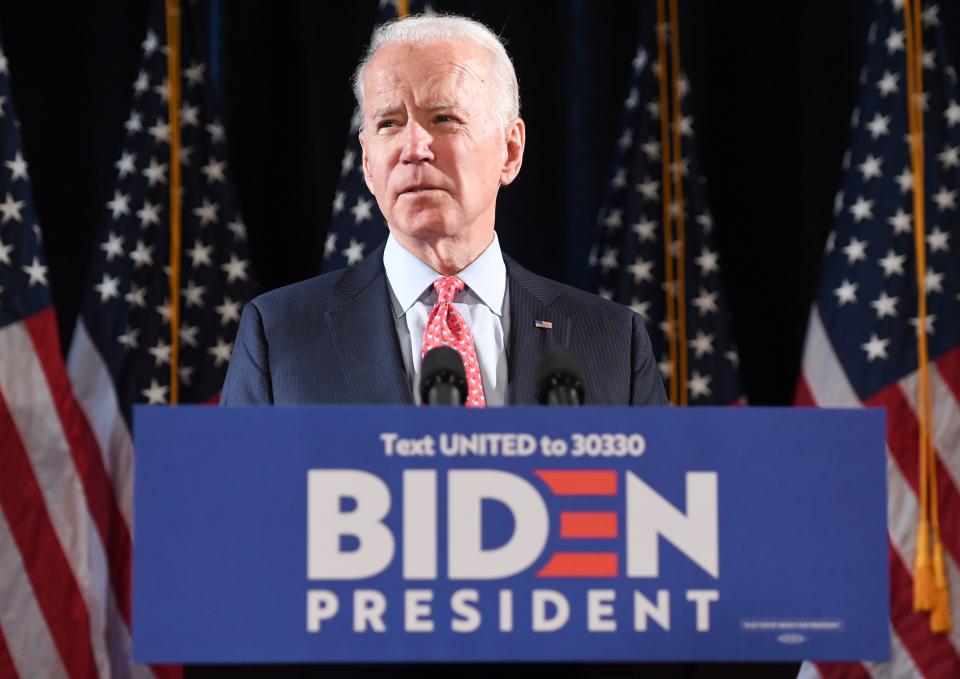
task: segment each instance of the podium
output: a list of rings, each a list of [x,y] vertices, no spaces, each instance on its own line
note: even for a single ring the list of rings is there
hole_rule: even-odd
[[[596,408],[521,408],[474,410],[453,408],[305,407],[138,407],[135,413],[136,460],[133,637],[135,659],[142,663],[549,662],[884,660],[889,652],[884,416],[880,410]]]

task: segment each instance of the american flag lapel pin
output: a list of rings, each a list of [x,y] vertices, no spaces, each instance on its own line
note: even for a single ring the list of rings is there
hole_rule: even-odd
[[[553,323],[549,321],[539,320],[534,320],[534,324],[536,328],[549,330],[553,329]]]

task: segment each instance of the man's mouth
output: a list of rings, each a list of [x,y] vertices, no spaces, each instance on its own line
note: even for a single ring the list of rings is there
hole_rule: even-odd
[[[398,193],[398,195],[424,193],[430,191],[438,191],[443,190],[439,186],[427,183],[416,183],[418,184],[413,184],[403,187]]]

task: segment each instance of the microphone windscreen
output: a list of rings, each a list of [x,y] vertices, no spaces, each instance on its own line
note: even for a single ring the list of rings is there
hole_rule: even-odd
[[[440,346],[428,351],[424,357],[421,366],[420,394],[423,402],[428,402],[428,394],[430,389],[438,383],[445,383],[452,384],[460,388],[465,396],[467,389],[467,384],[464,364],[459,352],[447,346]]]
[[[581,402],[583,397],[583,376],[579,361],[573,351],[563,347],[553,347],[545,350],[540,356],[535,368],[534,377],[537,393],[537,398],[540,403],[547,403],[547,393],[552,389],[559,386],[573,388],[579,395]]]

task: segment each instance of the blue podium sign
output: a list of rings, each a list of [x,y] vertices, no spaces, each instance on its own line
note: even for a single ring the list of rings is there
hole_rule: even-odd
[[[784,409],[522,408],[482,410],[373,407],[181,408],[138,408],[135,414],[136,451],[133,653],[139,662],[267,662],[817,660],[886,659],[889,649],[884,434],[883,412]]]

